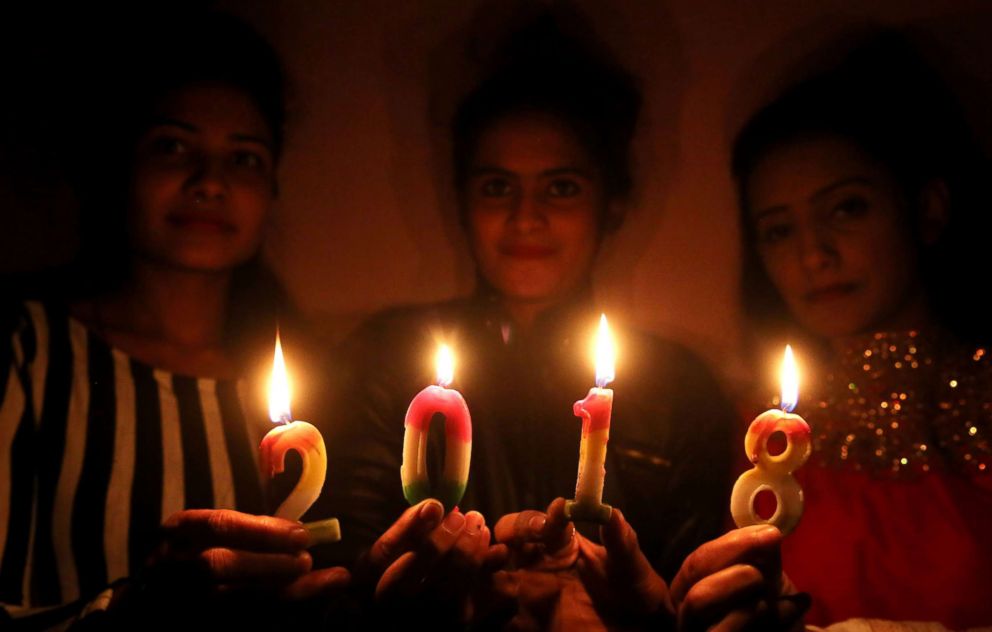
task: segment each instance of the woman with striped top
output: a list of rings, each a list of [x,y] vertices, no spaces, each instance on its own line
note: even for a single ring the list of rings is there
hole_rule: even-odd
[[[235,307],[239,291],[255,269],[265,222],[275,194],[275,166],[281,145],[283,77],[273,51],[246,25],[222,15],[200,15],[185,25],[170,21],[157,30],[184,44],[180,53],[164,39],[148,38],[147,49],[168,52],[142,62],[139,86],[131,85],[120,155],[128,158],[121,185],[100,197],[100,247],[84,249],[80,290],[69,301],[17,302],[4,311],[0,354],[0,616],[37,629],[77,622],[142,627],[212,616],[239,616],[259,627],[269,604],[323,595],[348,582],[344,569],[311,570],[307,532],[297,523],[264,516],[265,502],[254,454],[264,426],[262,411],[247,413],[241,379],[251,328]],[[273,319],[268,320],[266,342],[274,331]]]

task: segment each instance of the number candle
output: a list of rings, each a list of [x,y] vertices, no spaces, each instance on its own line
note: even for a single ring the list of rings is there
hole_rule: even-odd
[[[300,519],[318,498],[325,482],[327,458],[324,441],[316,427],[304,421],[293,421],[290,412],[290,389],[280,340],[277,334],[269,397],[270,419],[279,425],[266,434],[260,445],[260,464],[263,474],[271,478],[284,471],[286,453],[290,450],[296,450],[302,457],[303,470],[299,480],[289,495],[276,510],[274,516],[296,521]],[[305,524],[314,543],[325,542],[335,542],[341,539],[339,520],[332,518]]]
[[[448,345],[441,345],[436,356],[437,385],[430,385],[417,394],[411,402],[406,415],[401,479],[405,498],[412,505],[430,497],[437,498],[449,511],[455,507],[464,495],[469,475],[472,443],[472,430],[470,414],[465,400],[457,390],[447,388],[453,380],[454,359]],[[437,490],[432,490],[426,467],[426,457],[430,422],[435,412],[445,416],[445,450],[444,469],[441,482]]]
[[[595,345],[596,349],[596,386],[591,388],[586,398],[575,403],[573,407],[574,414],[582,420],[582,432],[580,441],[579,460],[575,499],[566,503],[565,512],[568,519],[608,523],[612,512],[612,506],[602,503],[602,495],[604,486],[606,449],[609,436],[613,398],[613,390],[604,387],[615,378],[615,346],[604,314],[601,318]]]
[[[731,512],[738,527],[760,524],[773,524],[785,535],[796,527],[803,513],[803,490],[791,473],[804,464],[810,454],[811,446],[809,425],[798,415],[790,414],[798,400],[798,375],[791,347],[787,345],[782,368],[781,381],[782,389],[781,410],[773,409],[761,414],[751,423],[745,438],[745,451],[754,468],[742,474],[734,485],[731,500]],[[764,491],[769,491],[775,495],[776,509],[769,519],[760,518],[755,507],[757,496]],[[780,430],[788,441],[782,454],[773,455],[769,452],[767,444],[770,437]]]

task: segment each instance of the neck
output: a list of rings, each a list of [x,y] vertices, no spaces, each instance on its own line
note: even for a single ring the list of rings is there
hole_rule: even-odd
[[[866,334],[877,332],[898,332],[926,330],[933,329],[938,325],[929,305],[925,292],[922,287],[911,294],[901,307],[885,317],[880,319],[870,327],[870,331],[860,332]],[[830,345],[834,353],[840,352],[847,346],[850,336],[831,338]]]
[[[516,301],[505,299],[503,302],[504,309],[514,323],[521,331],[526,332],[530,331],[533,327],[539,316],[556,303],[552,301]]]
[[[119,291],[97,300],[95,308],[101,326],[126,333],[183,347],[209,348],[222,346],[227,313],[230,272],[211,272],[191,271],[147,261],[138,261],[133,265],[131,278]]]

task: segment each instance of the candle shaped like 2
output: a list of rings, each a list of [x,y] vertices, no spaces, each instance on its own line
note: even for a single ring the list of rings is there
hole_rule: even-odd
[[[263,474],[271,478],[284,471],[286,452],[296,450],[301,456],[303,467],[299,482],[273,514],[277,517],[295,521],[300,519],[318,498],[325,482],[327,458],[324,441],[316,427],[304,421],[295,421],[291,418],[289,385],[280,340],[277,334],[269,401],[270,418],[273,422],[281,424],[266,434],[260,445],[260,464]],[[339,541],[341,537],[339,523],[336,518],[305,524],[314,543]]]
[[[567,517],[572,520],[587,520],[606,524],[610,519],[612,507],[601,502],[605,478],[605,463],[613,400],[613,390],[604,387],[615,378],[615,346],[612,340],[605,315],[601,315],[599,330],[596,339],[596,384],[584,399],[576,402],[573,407],[574,414],[582,420],[582,432],[580,442],[578,473],[574,500],[566,502],[565,511]]]
[[[791,348],[787,345],[782,370],[782,410],[772,409],[758,416],[751,424],[745,438],[745,451],[754,468],[741,475],[735,484],[731,499],[731,513],[738,527],[760,524],[773,524],[785,535],[795,528],[803,513],[803,490],[791,473],[804,464],[811,452],[810,428],[802,417],[791,413],[798,400],[798,376]],[[766,519],[760,517],[755,506],[758,495],[767,490],[775,495],[776,507],[774,513]],[[767,443],[775,432],[782,432],[787,440],[785,450],[777,455],[771,455]]]
[[[430,497],[438,499],[448,511],[452,510],[460,501],[466,489],[470,467],[472,443],[472,430],[470,414],[465,400],[457,390],[447,388],[453,380],[453,357],[447,345],[441,345],[436,356],[437,385],[430,385],[417,394],[411,402],[406,415],[401,479],[405,498],[412,505]],[[428,476],[426,460],[429,428],[434,413],[441,413],[445,418],[445,455],[442,479],[436,490],[432,490]]]

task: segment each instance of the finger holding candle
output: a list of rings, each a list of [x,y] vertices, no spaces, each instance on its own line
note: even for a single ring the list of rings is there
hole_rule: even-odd
[[[578,554],[578,543],[574,525],[565,515],[566,499],[556,498],[549,506],[546,512],[527,510],[502,516],[497,522],[493,531],[496,540],[507,547],[513,567],[532,570],[551,571],[568,569],[573,565]]]
[[[677,614],[680,629],[764,629],[788,630],[799,624],[810,603],[809,596],[798,592],[781,569],[782,533],[769,525],[756,525],[735,530],[700,546],[685,561],[671,584],[671,599]]]
[[[306,574],[311,569],[311,560],[305,549],[310,539],[300,524],[269,516],[259,516],[228,510],[195,509],[176,512],[164,521],[161,528],[161,542],[148,560],[144,575],[156,592],[180,592],[205,583],[212,586],[262,586],[289,582]]]

